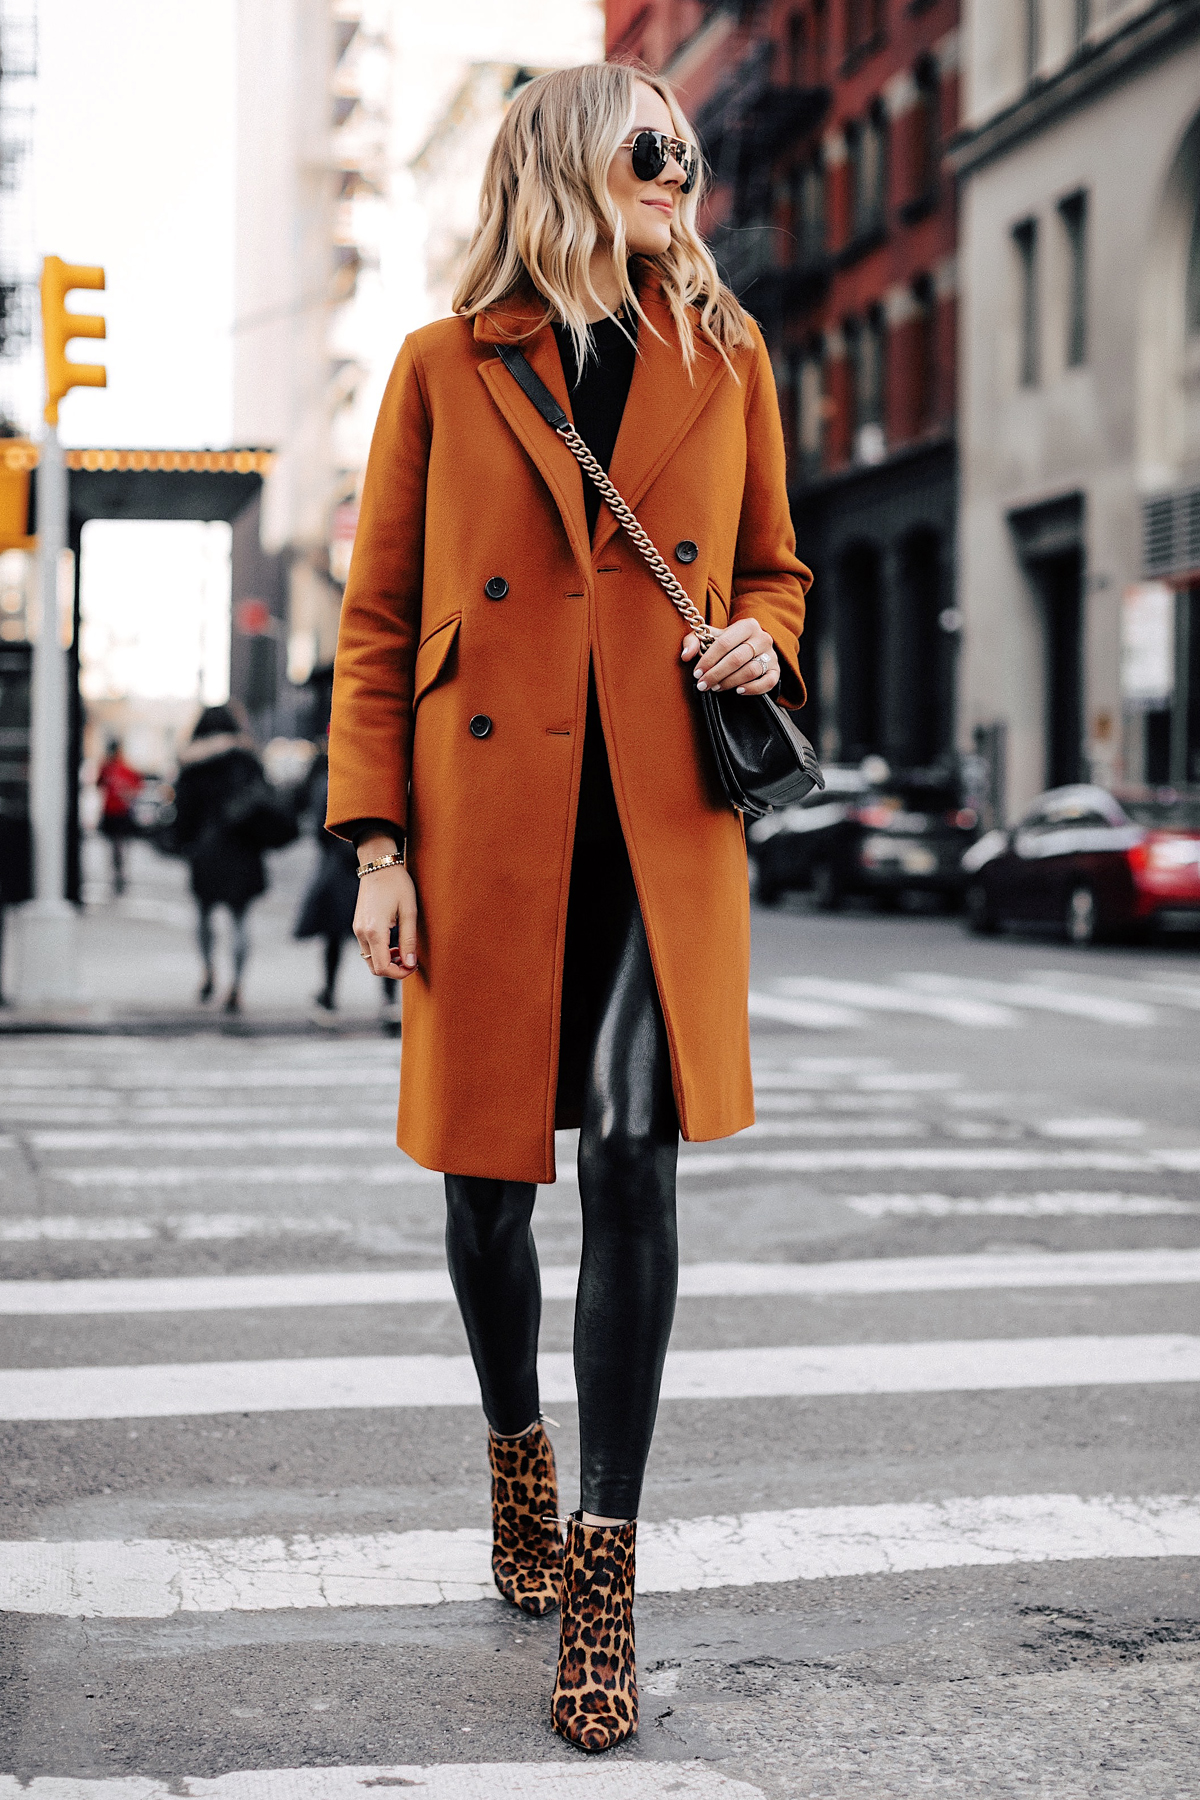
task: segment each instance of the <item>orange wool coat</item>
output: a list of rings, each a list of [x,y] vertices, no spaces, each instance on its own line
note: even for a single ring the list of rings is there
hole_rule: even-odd
[[[580,468],[495,355],[496,342],[528,334],[541,306],[512,301],[474,321],[450,317],[405,339],[382,402],[368,466],[337,651],[330,741],[329,828],[372,816],[403,824],[420,906],[419,971],[405,981],[398,1142],[421,1165],[454,1173],[536,1182],[552,1181],[563,952],[590,654],[615,791],[666,1023],[681,1133],[689,1140],[719,1139],[754,1122],[747,1013],[749,917],[744,831],[717,788],[680,649],[685,627],[605,507],[589,543]],[[754,615],[778,646],[786,704],[804,700],[796,659],[810,574],[795,556],[776,391],[762,335],[732,357],[737,380],[711,348],[701,348],[691,381],[664,297],[648,284],[636,366],[611,466],[611,477],[712,623]],[[553,331],[546,326],[522,344],[532,366],[566,409],[570,402]],[[672,555],[684,539],[700,547],[690,564]],[[495,576],[508,586],[499,600],[484,590]]]

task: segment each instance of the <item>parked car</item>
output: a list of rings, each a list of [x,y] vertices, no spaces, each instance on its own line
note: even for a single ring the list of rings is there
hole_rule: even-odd
[[[945,768],[892,774],[879,758],[868,758],[862,768],[827,767],[825,790],[752,824],[747,830],[748,848],[755,868],[758,899],[770,906],[787,890],[810,888],[817,907],[833,911],[850,895],[869,895],[888,905],[903,891],[932,892],[948,904],[958,904],[963,887],[962,854],[978,835],[979,823],[975,810],[963,806],[956,776]]]
[[[1009,923],[1059,926],[1072,943],[1086,944],[1104,936],[1148,930],[1155,925],[1200,928],[1200,794],[1177,794],[1173,790],[1113,792],[1091,785],[1076,785],[1048,791],[1037,799],[1013,829],[987,833],[964,854],[967,922],[972,930],[988,934]]]

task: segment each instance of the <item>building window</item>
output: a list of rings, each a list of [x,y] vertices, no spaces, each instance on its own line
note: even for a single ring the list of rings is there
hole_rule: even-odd
[[[1085,43],[1091,24],[1091,0],[1075,0],[1074,13],[1074,47],[1077,51],[1082,48]]]
[[[824,360],[820,343],[815,341],[803,351],[800,359],[795,387],[797,460],[799,473],[809,480],[820,473],[823,463],[825,421],[827,409],[824,378]]]
[[[813,75],[814,81],[819,81],[826,73],[828,54],[828,30],[829,20],[827,0],[814,0],[812,8],[812,31]]]
[[[919,435],[933,427],[937,418],[937,395],[936,296],[933,281],[928,275],[921,275],[913,284],[914,313],[912,388],[915,433]]]
[[[1080,190],[1060,201],[1059,210],[1066,240],[1068,265],[1066,352],[1065,359],[1067,367],[1079,367],[1087,361],[1087,193]]]
[[[847,57],[873,46],[882,36],[885,22],[885,0],[845,0],[845,45]]]
[[[1031,218],[1022,221],[1013,228],[1012,236],[1017,258],[1019,317],[1018,379],[1021,386],[1034,387],[1038,384],[1040,370],[1038,292],[1038,242],[1037,221]]]
[[[820,261],[824,255],[826,238],[824,169],[820,161],[816,160],[803,165],[797,172],[794,204],[799,257],[802,266],[810,266]]]
[[[912,123],[911,151],[910,198],[918,200],[931,194],[936,185],[941,153],[940,72],[935,58],[926,56],[918,64],[914,72],[917,100]]]
[[[846,136],[851,192],[851,234],[854,239],[870,235],[879,230],[884,223],[887,170],[887,122],[882,103],[876,102],[865,120],[847,127]]]
[[[794,87],[801,87],[806,84],[808,77],[808,23],[803,13],[797,11],[790,15],[787,22],[786,52],[787,58],[787,83]]]
[[[1200,199],[1198,199],[1192,230],[1189,250],[1185,307],[1186,330],[1189,337],[1200,336]]]
[[[853,412],[852,427],[852,447],[854,460],[861,463],[878,463],[885,455],[884,410],[884,369],[886,349],[886,328],[882,307],[872,306],[864,320],[848,320],[844,328],[851,378],[850,387]]]
[[[1040,65],[1041,55],[1041,0],[1025,0],[1025,35],[1024,39],[1025,59],[1025,76],[1027,81],[1032,81],[1036,76]]]

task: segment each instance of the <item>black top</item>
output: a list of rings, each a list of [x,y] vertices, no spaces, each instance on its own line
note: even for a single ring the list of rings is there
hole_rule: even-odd
[[[637,349],[614,319],[604,319],[589,327],[596,355],[587,359],[581,374],[578,370],[573,341],[566,326],[554,326],[576,429],[605,471],[610,466],[634,370]],[[621,831],[612,786],[593,672],[589,667],[587,710],[575,843],[598,844],[620,839]],[[602,500],[593,483],[581,472],[589,534],[594,536]],[[636,336],[636,316],[627,322]]]
[[[569,392],[575,427],[604,470],[609,469],[634,370],[636,350],[625,330],[613,319],[603,319],[589,328],[596,355],[587,357],[581,376],[577,370],[574,344],[568,328],[561,324],[554,327]],[[602,499],[593,484],[584,476],[584,497],[590,536],[594,534]],[[627,320],[628,329],[636,339],[636,316]]]

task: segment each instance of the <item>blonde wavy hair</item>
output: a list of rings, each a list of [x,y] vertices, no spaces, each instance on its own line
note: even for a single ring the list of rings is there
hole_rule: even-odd
[[[674,135],[695,142],[695,137],[670,87],[658,77],[621,64],[598,63],[552,72],[530,82],[512,103],[489,154],[481,191],[480,216],[452,302],[454,313],[472,317],[532,285],[547,305],[537,329],[554,320],[570,327],[580,369],[591,349],[586,310],[605,309],[590,280],[591,259],[598,246],[610,243],[622,306],[654,329],[639,305],[621,214],[609,195],[607,180],[612,161],[631,130],[635,113],[635,86],[639,81],[657,91],[670,111]],[[633,259],[658,275],[677,330],[684,361],[690,375],[695,361],[697,332],[729,362],[728,352],[752,342],[747,317],[733,293],[722,283],[712,254],[699,236],[695,221],[704,186],[703,169],[691,193],[676,199],[669,250],[659,256]]]

